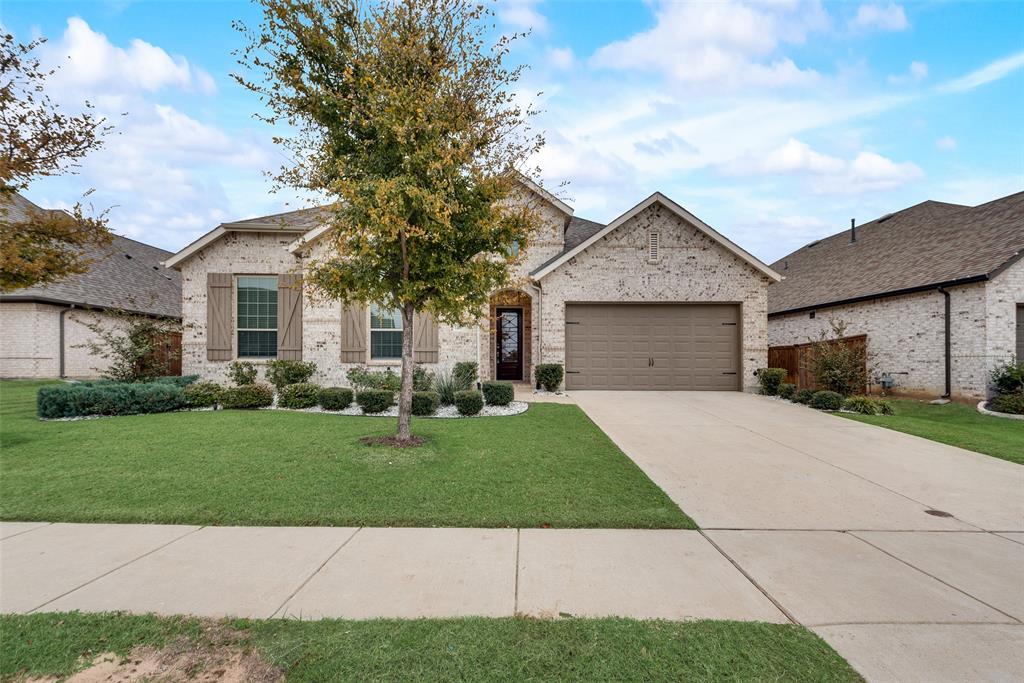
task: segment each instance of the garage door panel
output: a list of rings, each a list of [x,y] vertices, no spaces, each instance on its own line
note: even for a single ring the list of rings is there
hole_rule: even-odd
[[[566,304],[567,387],[571,389],[688,390],[734,390],[738,388],[738,336],[739,306],[724,304]]]

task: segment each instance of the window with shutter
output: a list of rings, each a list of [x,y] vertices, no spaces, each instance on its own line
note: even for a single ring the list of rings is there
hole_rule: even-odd
[[[237,281],[237,316],[238,358],[253,357],[276,358],[278,347],[278,276],[238,276]]]
[[[397,309],[391,310],[384,309],[374,304],[370,311],[370,358],[376,360],[400,359],[402,355],[403,323],[401,311]]]

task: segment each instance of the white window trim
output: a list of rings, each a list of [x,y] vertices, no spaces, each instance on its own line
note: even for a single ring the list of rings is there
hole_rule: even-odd
[[[233,356],[235,360],[260,364],[264,364],[270,361],[277,359],[277,355],[271,356],[239,356],[240,351],[239,333],[245,331],[271,331],[266,329],[242,328],[239,327],[238,309],[238,282],[240,278],[249,277],[254,277],[277,278],[279,274],[263,273],[235,273],[234,278],[232,313],[232,326],[234,331],[232,336],[233,352]],[[278,332],[275,321],[274,333]]]
[[[399,309],[394,309],[398,314],[399,321],[403,323],[403,328],[399,330],[392,328],[372,328],[372,314],[373,304],[366,306],[366,327],[367,331],[366,356],[368,365],[394,366],[401,365],[402,361],[401,355],[394,358],[374,358],[372,355],[372,335],[374,331],[384,332],[391,331],[401,331],[405,335],[404,323]]]

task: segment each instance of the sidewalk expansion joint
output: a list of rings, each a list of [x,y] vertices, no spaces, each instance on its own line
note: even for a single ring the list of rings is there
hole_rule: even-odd
[[[514,601],[513,616],[519,616],[518,603],[519,579],[521,529],[517,528],[516,533],[515,569],[514,574]]]
[[[54,522],[40,522],[38,526],[18,532],[2,537],[0,541],[4,541],[45,528],[54,524]]]
[[[293,591],[289,594],[281,604],[270,614],[268,618],[273,618],[313,579],[360,531],[366,527],[359,527],[347,538]]]

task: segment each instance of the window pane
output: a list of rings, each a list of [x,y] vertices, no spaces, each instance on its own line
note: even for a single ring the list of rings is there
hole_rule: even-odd
[[[393,310],[384,310],[376,305],[371,305],[371,330],[376,329],[399,330],[403,329],[401,312],[397,309]]]
[[[277,276],[244,276],[238,278],[237,287],[237,326],[239,330],[276,330],[277,324]]]
[[[238,357],[277,357],[277,330],[267,331],[257,331],[239,330],[238,335]]]
[[[401,358],[402,352],[402,343],[403,333],[400,331],[371,331],[371,358],[376,359],[394,359]]]

